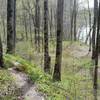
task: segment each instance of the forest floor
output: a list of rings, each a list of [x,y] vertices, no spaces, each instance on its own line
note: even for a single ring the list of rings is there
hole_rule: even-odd
[[[19,95],[18,100],[44,100],[44,99],[43,95],[37,92],[37,87],[33,82],[32,83],[28,77],[29,76],[24,73],[16,70],[16,68],[14,69],[15,68],[11,68],[9,69],[8,69],[11,75],[14,79],[15,83],[17,87],[20,91],[20,97]]]
[[[92,61],[91,60],[91,52],[88,52],[88,46],[82,43],[77,43],[79,42],[74,43],[68,42],[63,42],[62,67],[62,81],[57,83],[53,83],[52,81],[48,81],[48,79],[47,78],[43,78],[44,76],[43,74],[39,74],[40,77],[37,83],[35,81],[37,78],[37,73],[41,73],[39,71],[35,70],[36,74],[35,75],[32,71],[32,74],[30,74],[30,68],[27,68],[29,65],[25,64],[25,65],[29,75],[27,75],[23,72],[20,72],[14,69],[15,68],[10,68],[9,70],[10,76],[14,78],[14,81],[18,88],[20,88],[21,92],[19,93],[21,93],[19,97],[22,98],[26,98],[24,99],[26,100],[44,100],[45,96],[43,94],[47,94],[46,95],[48,96],[48,99],[46,97],[46,100],[67,100],[66,99],[67,96],[68,100],[93,100],[93,70],[94,66]],[[33,47],[29,46],[29,42],[24,42],[25,46],[24,44],[23,46],[23,42],[21,42],[17,44],[17,48],[16,53],[18,55],[20,55],[27,60],[28,60],[34,64],[35,62],[36,66],[40,66],[39,69],[43,70],[43,53],[39,53],[35,52]],[[53,69],[55,62],[55,44],[51,44],[53,45],[50,45],[51,66],[51,77],[52,75]],[[98,100],[100,99],[100,85],[98,88]],[[21,62],[20,59],[18,58],[13,58],[14,60],[19,62],[19,63]],[[31,75],[31,79],[33,79],[32,83],[27,76],[29,76]],[[98,76],[100,76],[100,67],[98,70]],[[98,77],[98,84],[100,84],[100,77]],[[12,99],[1,99],[4,100],[14,100]],[[100,59],[99,61],[99,67],[100,65]],[[22,62],[25,63],[26,63],[26,61]],[[41,92],[44,93],[42,94],[41,94]],[[39,92],[37,91],[40,91],[40,94]],[[23,99],[21,99],[21,100],[25,100]],[[18,59],[19,59],[19,61],[17,60]],[[22,49],[19,49],[20,48]],[[33,99],[30,99],[31,98]]]
[[[29,75],[27,75],[23,72],[21,72],[17,70],[15,69],[17,68],[8,68],[8,71],[7,69],[3,70],[5,69],[0,69],[0,100],[44,100],[44,95],[41,93],[37,91],[37,85],[30,80],[28,76]]]
[[[71,95],[73,99],[80,100],[93,100],[93,70],[94,66],[92,61],[91,58],[91,52],[89,52],[89,47],[83,43],[76,42],[72,43],[69,41],[65,41],[63,42],[63,46],[62,63],[62,80],[61,84],[63,85],[62,87],[67,90],[70,95]],[[22,46],[23,43],[21,42],[17,44],[17,54],[22,54],[23,57],[30,60],[30,61],[35,63],[37,66],[41,66],[40,68],[44,69],[43,68],[43,53],[39,53],[32,49],[30,51],[25,47],[23,47],[26,52],[20,53],[24,50],[19,50],[20,46]],[[56,43],[53,42],[49,44],[49,50],[51,58],[51,76],[52,74],[55,62],[55,59]],[[99,96],[100,92],[100,89],[98,89],[98,97],[100,100]],[[100,75],[99,71],[100,69],[99,67],[98,71],[98,75]],[[100,83],[100,79],[98,79],[98,84]],[[27,41],[26,44],[29,44]],[[34,54],[31,53],[35,52],[34,53]],[[49,99],[52,100],[54,99]],[[27,51],[27,55],[26,53]],[[61,100],[60,98],[59,100]]]

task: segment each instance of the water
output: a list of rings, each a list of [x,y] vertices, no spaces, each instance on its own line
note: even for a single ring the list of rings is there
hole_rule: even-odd
[[[79,29],[78,32],[77,36],[79,40],[80,41],[84,43],[86,42],[86,39],[89,34],[90,28],[88,27],[83,27]],[[87,44],[89,44],[89,40],[88,38]],[[91,34],[92,36],[92,33]]]

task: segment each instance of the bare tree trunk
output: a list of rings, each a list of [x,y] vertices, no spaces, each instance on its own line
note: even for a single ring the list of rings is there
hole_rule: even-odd
[[[74,11],[72,9],[71,18],[71,31],[70,29],[71,37],[71,42],[73,39],[73,19],[74,21],[73,17],[74,18],[73,14],[74,16]]]
[[[1,36],[0,37],[0,67],[4,68],[2,67],[4,67],[3,56],[3,49],[2,45]]]
[[[91,43],[92,45],[91,36],[91,13],[89,4],[89,0],[87,0],[88,4],[88,8],[89,16],[89,29],[90,27],[89,36],[89,51],[91,51]]]
[[[72,6],[70,13],[71,13],[70,17],[71,17],[70,23],[71,21],[71,28],[70,26],[71,30],[70,28],[71,37],[71,41],[74,39],[75,42],[77,39],[76,24],[77,26],[76,22],[77,24],[77,2],[78,1],[74,0],[74,4],[73,1],[70,1],[70,5]]]
[[[26,12],[23,12],[23,18],[24,16],[23,20],[24,18],[23,23],[24,21],[24,26],[25,30],[26,40],[28,40],[28,36],[27,25],[27,21],[26,16],[27,18]]]
[[[24,24],[26,37],[26,40],[28,40],[28,36],[27,25],[26,16],[24,14]]]
[[[62,43],[63,29],[63,10],[64,0],[58,0],[57,9],[57,39],[56,52],[56,58],[54,70],[53,79],[59,81],[61,80],[61,69],[62,55]]]
[[[74,8],[73,9],[74,13],[73,11],[74,15],[74,41],[78,40],[77,39],[76,34],[77,36],[76,29],[76,24],[77,20],[76,22],[77,17],[76,19],[77,15],[77,6],[76,8],[77,4],[76,6],[76,0],[74,0]]]
[[[93,25],[89,31],[89,33],[86,38],[85,44],[87,44],[88,40],[89,38],[92,43],[91,39],[90,34],[91,36],[91,32],[93,29]],[[92,48],[89,48],[89,51],[92,51],[90,49]],[[90,46],[91,46],[91,45],[90,44]]]
[[[52,7],[50,10],[51,13],[50,16],[51,14],[50,19],[50,35],[52,39],[53,36],[52,33],[53,35],[52,31],[53,23],[52,22],[53,18],[52,13]]]
[[[44,71],[46,72],[50,72],[50,62],[49,49],[48,36],[48,0],[44,0]]]
[[[39,53],[40,51],[40,5],[39,4],[40,0],[36,0],[35,9],[35,40],[36,50],[37,48]]]
[[[96,31],[97,21],[97,17],[98,5],[98,0],[94,0],[94,22],[93,27],[92,40],[92,59],[95,59],[95,46],[96,42],[95,44],[96,39],[95,41],[96,35]]]
[[[8,0],[7,5],[7,53],[13,54],[14,52],[15,54],[15,43],[16,31],[15,33],[16,29],[15,31],[16,23],[15,25],[16,20],[15,22],[16,17],[15,19],[15,15],[16,11],[15,13],[16,2],[15,4],[16,0]]]
[[[34,23],[35,29],[35,37],[34,35],[35,40],[34,43],[37,51],[37,40],[38,42],[37,37],[37,25],[38,21],[37,23],[38,19],[37,20],[38,12],[38,7],[37,7],[39,0],[36,0],[35,7],[35,25]]]
[[[13,9],[14,7],[14,12],[12,13],[14,13],[13,17],[14,15],[13,20],[13,25],[14,29],[13,27],[14,31],[14,50],[16,46],[16,0],[14,0]]]
[[[5,21],[5,20],[3,16],[1,16],[3,29],[3,38],[5,42],[6,40],[6,29],[5,26],[6,28]]]
[[[32,26],[31,19],[31,15],[29,13],[29,25],[30,37],[31,45],[33,40],[32,37]]]
[[[97,39],[96,37],[96,43],[95,56],[95,63],[94,76],[94,100],[97,100],[97,96],[98,82],[98,61],[99,47],[99,40],[100,36],[99,38],[100,34],[100,0],[99,2],[99,7],[98,14],[98,18],[97,31],[97,37],[96,35]]]
[[[37,43],[38,47],[38,52],[40,52],[40,9],[39,2],[41,1],[38,1],[38,6],[37,4],[38,8],[37,11],[38,9],[38,13],[37,20],[38,18],[37,22],[38,20],[37,25],[37,27],[38,31],[37,29],[38,37],[38,45]]]

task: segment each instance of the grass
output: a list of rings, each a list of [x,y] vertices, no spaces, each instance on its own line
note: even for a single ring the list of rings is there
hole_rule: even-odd
[[[11,59],[7,62],[15,61],[13,62],[18,62],[22,65],[19,67],[18,65],[19,70],[23,71],[28,74],[31,80],[37,84],[39,88],[37,89],[40,91],[45,94],[47,94],[46,98],[47,98],[51,100],[61,100],[61,98],[66,99],[67,94],[68,93],[64,91],[67,91],[62,89],[64,88],[59,88],[62,86],[60,86],[61,84],[59,82],[53,83],[52,79],[50,75],[46,74],[41,70],[40,69],[40,68],[33,64],[23,59],[18,56],[5,55],[6,60],[7,59]],[[50,99],[51,97],[53,99]]]
[[[15,88],[17,88],[15,84],[14,85],[14,80],[13,79],[10,75],[8,71],[3,69],[1,70],[0,68],[0,100],[16,100],[17,98],[18,93],[17,95],[17,89]]]

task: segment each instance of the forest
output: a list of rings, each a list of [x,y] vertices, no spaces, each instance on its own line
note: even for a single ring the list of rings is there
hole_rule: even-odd
[[[100,100],[100,0],[0,0],[0,100]]]

